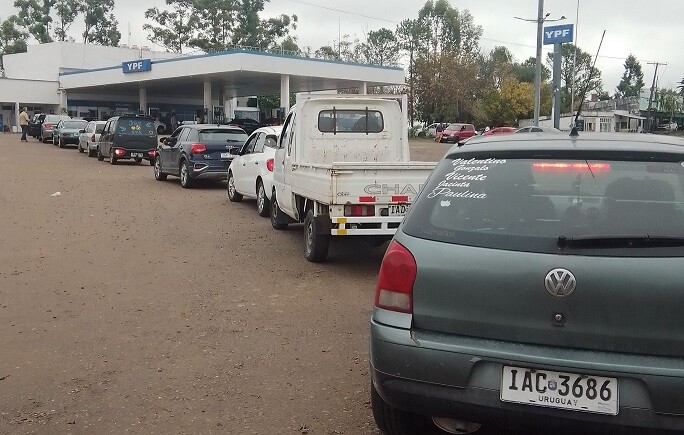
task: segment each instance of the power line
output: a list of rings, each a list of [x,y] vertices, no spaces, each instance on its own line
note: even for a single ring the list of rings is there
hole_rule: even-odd
[[[301,0],[288,0],[295,3],[297,3],[328,10],[351,15],[390,23],[395,24],[399,24],[398,22],[378,17],[363,14],[351,11],[340,9],[322,5],[316,4]]]

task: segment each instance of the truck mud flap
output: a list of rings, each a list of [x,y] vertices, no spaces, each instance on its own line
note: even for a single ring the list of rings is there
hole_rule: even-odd
[[[332,227],[332,221],[328,215],[319,215],[314,217],[315,223],[314,227],[316,230],[316,234],[325,234],[330,235]]]

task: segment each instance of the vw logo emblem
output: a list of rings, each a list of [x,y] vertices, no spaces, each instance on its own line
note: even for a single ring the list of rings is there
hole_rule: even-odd
[[[545,287],[548,293],[553,296],[562,298],[570,295],[576,289],[576,279],[570,271],[561,268],[557,268],[550,271],[545,278]]]

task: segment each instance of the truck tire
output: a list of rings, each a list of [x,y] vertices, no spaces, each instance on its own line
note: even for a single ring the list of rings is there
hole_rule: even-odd
[[[312,210],[309,210],[304,221],[305,233],[305,257],[311,262],[322,262],[326,260],[328,253],[330,238],[330,229],[329,218],[324,215],[315,217]]]
[[[283,213],[279,208],[277,201],[275,192],[273,192],[271,200],[271,223],[273,228],[277,230],[286,230],[288,226],[288,223]]]

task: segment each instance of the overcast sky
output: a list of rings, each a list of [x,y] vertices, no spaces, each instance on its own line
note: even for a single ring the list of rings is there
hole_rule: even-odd
[[[668,63],[658,69],[660,87],[675,87],[684,76],[684,51],[679,48],[684,8],[684,0],[660,0],[652,3],[636,0],[612,0],[608,1],[582,0],[545,0],[545,12],[550,13],[549,19],[567,16],[565,21],[551,24],[575,23],[579,2],[579,14],[576,32],[576,40],[580,48],[594,56],[598,48],[603,29],[606,33],[597,64],[601,71],[605,90],[613,94],[623,72],[623,61],[631,52],[641,63],[646,86],[650,88],[655,67],[647,62]],[[397,23],[408,18],[416,18],[419,10],[426,3],[421,0],[349,0],[341,1],[319,0],[270,0],[262,17],[284,14],[296,14],[299,18],[298,28],[295,32],[300,46],[310,46],[314,50],[323,45],[334,45],[340,33],[363,40],[368,31],[385,27],[394,30]],[[467,9],[474,15],[475,23],[482,26],[483,34],[480,45],[486,52],[498,45],[505,45],[519,61],[535,56],[536,36],[536,24],[517,20],[515,16],[536,20],[539,0],[449,0],[458,10]],[[116,0],[115,12],[122,35],[121,43],[151,46],[142,27],[145,22],[144,11],[149,7],[165,8],[165,0]],[[0,0],[0,18],[5,19],[13,9],[13,0]],[[646,10],[657,5],[657,10]]]

